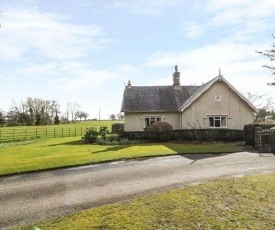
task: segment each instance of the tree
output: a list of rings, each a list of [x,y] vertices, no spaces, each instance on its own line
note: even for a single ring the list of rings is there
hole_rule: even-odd
[[[75,117],[80,119],[80,122],[83,117],[85,120],[86,120],[89,115],[90,114],[83,112],[85,111],[77,111],[75,115]]]
[[[120,120],[123,120],[124,118],[124,114],[120,112],[120,113],[117,114],[117,118]]]
[[[110,117],[111,120],[115,120],[116,119],[116,115],[115,114],[111,114]]]
[[[55,119],[55,117],[59,112],[60,105],[54,100],[45,100],[38,98],[28,98],[24,101],[20,101],[22,102],[18,103],[13,100],[13,103],[11,108],[9,112],[8,113],[8,124],[11,125],[50,125]]]
[[[72,123],[74,123],[77,117],[77,115],[79,111],[80,105],[78,103],[74,102],[68,102],[67,105],[67,114],[69,114],[70,112],[71,118]]]
[[[4,126],[5,122],[5,116],[4,112],[0,110],[0,127]]]
[[[275,63],[275,42],[274,44],[273,42],[272,47],[270,50],[260,51],[256,51],[256,52],[261,54],[265,56],[269,59],[269,61],[273,63],[274,61]],[[271,70],[273,75],[275,75],[275,65],[269,64],[271,65],[266,65],[268,64],[262,66]],[[268,83],[266,84],[274,86],[275,84],[275,80],[274,82]],[[275,39],[275,36],[273,35],[272,35],[274,39]]]
[[[254,122],[265,122],[267,118],[272,119],[273,119],[273,111],[275,103],[274,102],[272,98],[270,97],[266,99],[262,98],[267,95],[259,95],[256,93],[253,94],[249,92],[245,94],[244,94],[247,98],[258,110],[259,111],[256,113],[254,118]]]

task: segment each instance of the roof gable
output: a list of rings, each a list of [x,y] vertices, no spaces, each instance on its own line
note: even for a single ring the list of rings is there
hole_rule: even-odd
[[[257,110],[257,108],[246,98],[235,88],[221,75],[219,74],[217,77],[213,78],[213,79],[202,86],[183,104],[182,105],[178,110],[182,112],[187,108],[196,100],[206,91],[216,82],[218,81],[222,81],[223,82],[243,100],[252,110],[256,112]]]

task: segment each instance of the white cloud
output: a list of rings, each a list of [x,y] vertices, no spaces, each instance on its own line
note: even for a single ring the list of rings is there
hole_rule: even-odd
[[[134,74],[139,72],[143,69],[135,67],[129,64],[123,64],[125,65],[121,65],[118,67],[118,71],[123,73],[126,74],[126,73],[129,74]]]
[[[7,8],[2,15],[1,30],[1,37],[0,50],[6,54],[0,57],[2,60],[9,59],[14,59],[14,61],[24,58],[28,58],[29,55],[36,55],[39,59],[43,58],[64,59],[72,59],[85,56],[90,51],[97,51],[105,47],[111,41],[106,38],[102,38],[102,33],[100,27],[93,25],[70,24],[66,22],[66,18],[62,15],[42,12],[35,8],[21,9],[11,9]]]
[[[269,89],[266,85],[267,82],[271,81],[272,77],[268,73],[268,72],[261,67],[264,63],[263,57],[256,53],[255,50],[262,48],[259,47],[264,47],[264,44],[252,44],[232,43],[223,41],[219,43],[202,46],[192,50],[181,52],[158,52],[148,57],[148,66],[152,67],[165,68],[178,65],[181,73],[181,84],[186,85],[192,84],[200,85],[210,80],[214,77],[218,75],[219,68],[221,68],[222,73],[235,87],[241,91],[264,92]],[[154,84],[171,84],[172,80],[171,76],[167,76],[162,79],[159,79],[158,82],[154,82]]]
[[[183,28],[183,31],[186,36],[192,38],[196,38],[203,34],[204,33],[202,28],[198,23],[194,22],[188,22],[190,23],[186,23]]]
[[[182,3],[182,0],[149,0],[151,1],[143,0],[137,0],[133,1],[125,0],[115,0],[117,1],[112,1],[111,5],[117,9],[127,9],[132,13],[138,14],[153,15],[159,15],[163,12],[162,11],[168,8],[173,7]]]
[[[203,34],[203,32],[215,28],[222,31],[227,30],[223,26],[230,27],[231,33],[230,39],[237,41],[246,41],[253,40],[255,34],[270,29],[271,33],[275,25],[275,21],[269,18],[275,14],[275,0],[264,0],[260,1],[256,0],[234,0],[230,1],[218,0],[208,0],[202,2],[200,6],[200,11],[203,15],[203,21],[193,21],[189,22],[184,25],[183,29],[187,37],[192,38],[196,38]]]
[[[78,69],[77,71],[77,75],[69,79],[65,78],[52,81],[53,85],[58,85],[57,87],[64,90],[76,92],[82,89],[84,89],[96,87],[101,86],[108,81],[112,81],[118,79],[123,79],[123,75],[106,71],[101,71],[82,69]]]

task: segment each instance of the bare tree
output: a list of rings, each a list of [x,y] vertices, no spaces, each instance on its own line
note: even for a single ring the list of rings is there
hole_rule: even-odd
[[[123,120],[124,118],[124,114],[120,112],[120,113],[117,114],[117,118],[120,120]]]
[[[70,109],[68,110],[71,116],[71,120],[73,124],[74,123],[77,117],[77,115],[79,111],[80,105],[78,103],[74,102],[68,102],[67,105],[67,107]]]
[[[265,122],[268,117],[272,119],[273,115],[272,116],[273,112],[275,103],[274,104],[273,98],[269,97],[265,99],[264,97],[267,95],[258,95],[257,93],[253,93],[247,92],[249,93],[244,94],[251,103],[254,104],[258,111],[255,115],[254,120],[254,122]]]
[[[275,42],[274,44],[273,42],[272,47],[270,50],[260,51],[256,51],[256,52],[261,54],[265,56],[269,59],[270,62],[273,62],[269,65],[263,65],[264,68],[267,68],[271,70],[273,75],[275,75],[275,65],[273,65],[271,64],[275,62]],[[270,82],[272,83],[268,83],[266,84],[274,86],[275,84],[275,82]],[[275,40],[275,36],[273,35],[272,36]]]

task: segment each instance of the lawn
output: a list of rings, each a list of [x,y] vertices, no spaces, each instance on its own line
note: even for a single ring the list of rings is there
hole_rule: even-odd
[[[92,209],[78,213],[51,220],[44,221],[18,228],[23,230],[32,229],[36,226],[43,230],[88,229],[163,229],[269,229],[274,229],[275,217],[275,207],[274,203],[275,199],[275,174],[270,175],[252,176],[235,179],[223,180],[189,187],[160,194]]]
[[[123,123],[123,121],[113,121],[107,120],[109,121],[85,121],[69,124],[63,124],[47,126],[26,126],[4,127],[0,127],[0,142],[10,142],[26,140],[31,140],[39,138],[48,138],[65,137],[80,136],[84,135],[87,127],[94,127],[99,130],[100,126],[107,126],[110,132],[113,123]]]
[[[237,152],[241,149],[231,145],[222,143],[198,144],[186,144],[164,143],[149,143],[133,145],[112,145],[112,146],[89,144],[83,144],[80,137],[70,137],[68,138],[56,138],[44,140],[25,145],[19,145],[3,147],[0,147],[0,175],[5,175],[46,169],[50,169],[64,167],[110,161],[121,159],[128,159],[142,157],[156,156],[177,154],[190,153],[210,153],[233,152]]]

